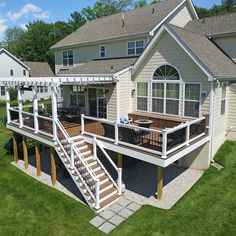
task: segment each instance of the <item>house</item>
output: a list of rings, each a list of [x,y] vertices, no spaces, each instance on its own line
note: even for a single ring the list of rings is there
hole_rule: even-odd
[[[122,163],[126,156],[156,165],[157,169],[157,196],[160,201],[163,195],[163,173],[167,167],[173,163],[189,168],[207,169],[220,146],[227,139],[236,140],[236,109],[235,105],[236,93],[236,67],[235,63],[236,53],[236,13],[199,20],[191,0],[166,0],[155,4],[91,21],[53,46],[56,62],[56,77],[51,79],[43,78],[36,80],[24,77],[17,79],[1,79],[2,84],[7,87],[8,128],[14,132],[23,135],[24,158],[26,169],[28,161],[25,137],[36,140],[36,153],[38,173],[40,175],[40,155],[38,149],[38,142],[51,147],[51,155],[52,183],[56,183],[55,151],[65,166],[90,207],[96,210],[100,210],[115,201],[123,193],[122,176]],[[17,108],[10,107],[9,98],[9,90],[12,85],[32,89],[34,93],[33,113],[22,111],[21,99]],[[47,86],[52,88],[52,113],[38,114],[37,86]],[[100,159],[101,152],[117,173],[117,179],[113,178]],[[63,105],[60,109],[57,105],[58,89],[62,87]],[[111,157],[110,151],[117,153],[118,166]],[[17,162],[17,146],[15,141],[14,155]]]
[[[3,48],[1,49],[0,50],[0,61],[1,65],[0,74],[0,78],[4,78],[9,77],[9,79],[11,78],[24,77],[54,77],[54,74],[48,64],[49,63],[43,62],[23,62],[18,59],[5,49]],[[40,87],[38,93],[38,98],[41,99],[49,99],[51,94],[50,88],[44,87]],[[30,91],[24,91],[22,95],[23,100],[32,100],[32,92]],[[1,100],[5,100],[5,86],[1,86],[0,98]]]

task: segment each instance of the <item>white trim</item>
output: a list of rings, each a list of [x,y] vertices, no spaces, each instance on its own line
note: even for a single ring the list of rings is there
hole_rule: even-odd
[[[30,70],[30,68],[18,59],[12,54],[8,51],[6,49],[2,48],[1,50],[0,48],[0,53],[3,52],[7,54],[7,55],[11,57],[25,68],[28,70]]]
[[[166,16],[161,22],[157,25],[149,32],[150,36],[154,36],[155,32],[168,18],[174,13],[175,13],[175,11],[181,7],[186,1],[187,0],[184,0],[175,8],[167,15]]]
[[[74,50],[73,49],[69,49],[67,50],[63,50],[62,53],[62,65],[64,68],[73,67],[74,65]],[[70,61],[69,56],[69,52],[72,52],[72,56],[73,62],[71,66],[69,63],[69,59]],[[66,61],[67,59],[67,63],[68,64],[64,65],[64,52],[68,53],[67,54]]]
[[[196,18],[194,19],[199,19],[198,15],[196,11],[193,3],[192,0],[188,0],[187,3],[188,4],[190,5],[190,11],[191,9],[193,16]]]

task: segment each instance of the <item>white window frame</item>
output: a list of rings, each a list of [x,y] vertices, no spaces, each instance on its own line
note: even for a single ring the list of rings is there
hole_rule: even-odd
[[[106,58],[106,45],[100,45],[99,48],[99,58]],[[102,47],[104,47],[104,50],[102,50]],[[104,56],[102,56],[102,53],[104,53]]]
[[[62,65],[65,67],[72,67],[74,64],[74,51],[72,50],[64,50],[66,51],[62,51]],[[69,52],[72,52],[72,58],[73,62],[72,65],[69,65],[69,60],[70,60],[69,56]],[[67,54],[65,58],[65,59],[67,62],[65,66],[64,62],[64,53],[66,53]]]
[[[228,84],[227,82],[223,82],[221,85],[221,99],[220,114],[221,116],[225,116],[226,115],[227,107],[227,88]],[[224,102],[224,107],[225,105],[224,109],[224,111],[222,114],[222,102]],[[225,86],[225,97],[223,97],[223,89]]]
[[[185,83],[183,85],[183,116],[189,118],[200,118],[202,115],[202,110],[201,99],[202,87],[202,83],[200,82],[189,82],[185,81]],[[192,85],[198,85],[200,86],[199,97],[199,101],[197,100],[190,100],[185,98],[185,87],[187,84]],[[192,102],[199,102],[199,110],[198,117],[186,116],[185,113],[185,102],[189,102],[187,101]]]
[[[141,47],[137,47],[137,42],[142,42],[143,44],[143,48],[142,48],[144,52],[145,47],[145,43],[144,40],[135,40],[133,41],[128,41],[127,44],[127,54],[128,56],[132,56],[141,55],[141,53],[137,53],[137,49],[141,49]],[[129,48],[129,43],[134,43],[134,48]],[[129,54],[129,49],[134,49],[134,54]]]
[[[149,82],[145,81],[137,81],[136,86],[136,92],[137,90],[136,95],[136,111],[143,112],[149,112],[149,91],[150,87]],[[138,93],[138,83],[143,83],[147,84],[147,96],[139,96]],[[147,110],[142,110],[138,109],[138,98],[146,98],[147,100]]]

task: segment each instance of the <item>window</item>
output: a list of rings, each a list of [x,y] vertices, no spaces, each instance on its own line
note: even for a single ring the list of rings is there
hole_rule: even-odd
[[[1,95],[0,93],[1,96],[5,96],[6,92],[5,94],[5,86],[1,86]]]
[[[138,82],[137,85],[137,110],[143,111],[147,111],[148,109],[148,83]]]
[[[81,107],[85,107],[85,87],[81,86],[77,86],[75,85],[70,87],[70,104],[73,105],[79,105]]]
[[[222,89],[221,102],[221,115],[224,115],[226,112],[226,101],[227,87],[227,83],[223,83],[222,85]]]
[[[152,81],[152,112],[154,112],[166,114],[178,115],[179,113],[179,108],[180,86],[180,79],[179,74],[175,68],[169,65],[164,65],[160,67],[154,72],[154,73]]]
[[[73,66],[73,51],[64,51],[63,54],[63,66]]]
[[[23,72],[23,76],[26,76],[26,70],[24,68]]]
[[[142,53],[144,49],[144,41],[130,41],[132,42],[128,42],[128,55],[138,55]]]
[[[100,58],[105,58],[106,56],[106,46],[104,45],[100,45]]]
[[[185,90],[184,115],[190,117],[199,117],[200,105],[200,84],[185,84]]]
[[[14,74],[13,69],[11,69],[10,72],[10,76],[13,76]]]

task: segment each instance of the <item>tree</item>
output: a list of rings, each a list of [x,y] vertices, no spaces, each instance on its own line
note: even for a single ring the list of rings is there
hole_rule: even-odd
[[[140,0],[136,2],[135,1],[134,7],[137,8],[142,7],[146,5],[147,5],[147,1],[145,0]]]
[[[232,11],[233,9],[236,10],[234,9],[236,6],[236,0],[222,0],[222,6],[226,8],[228,11]]]

